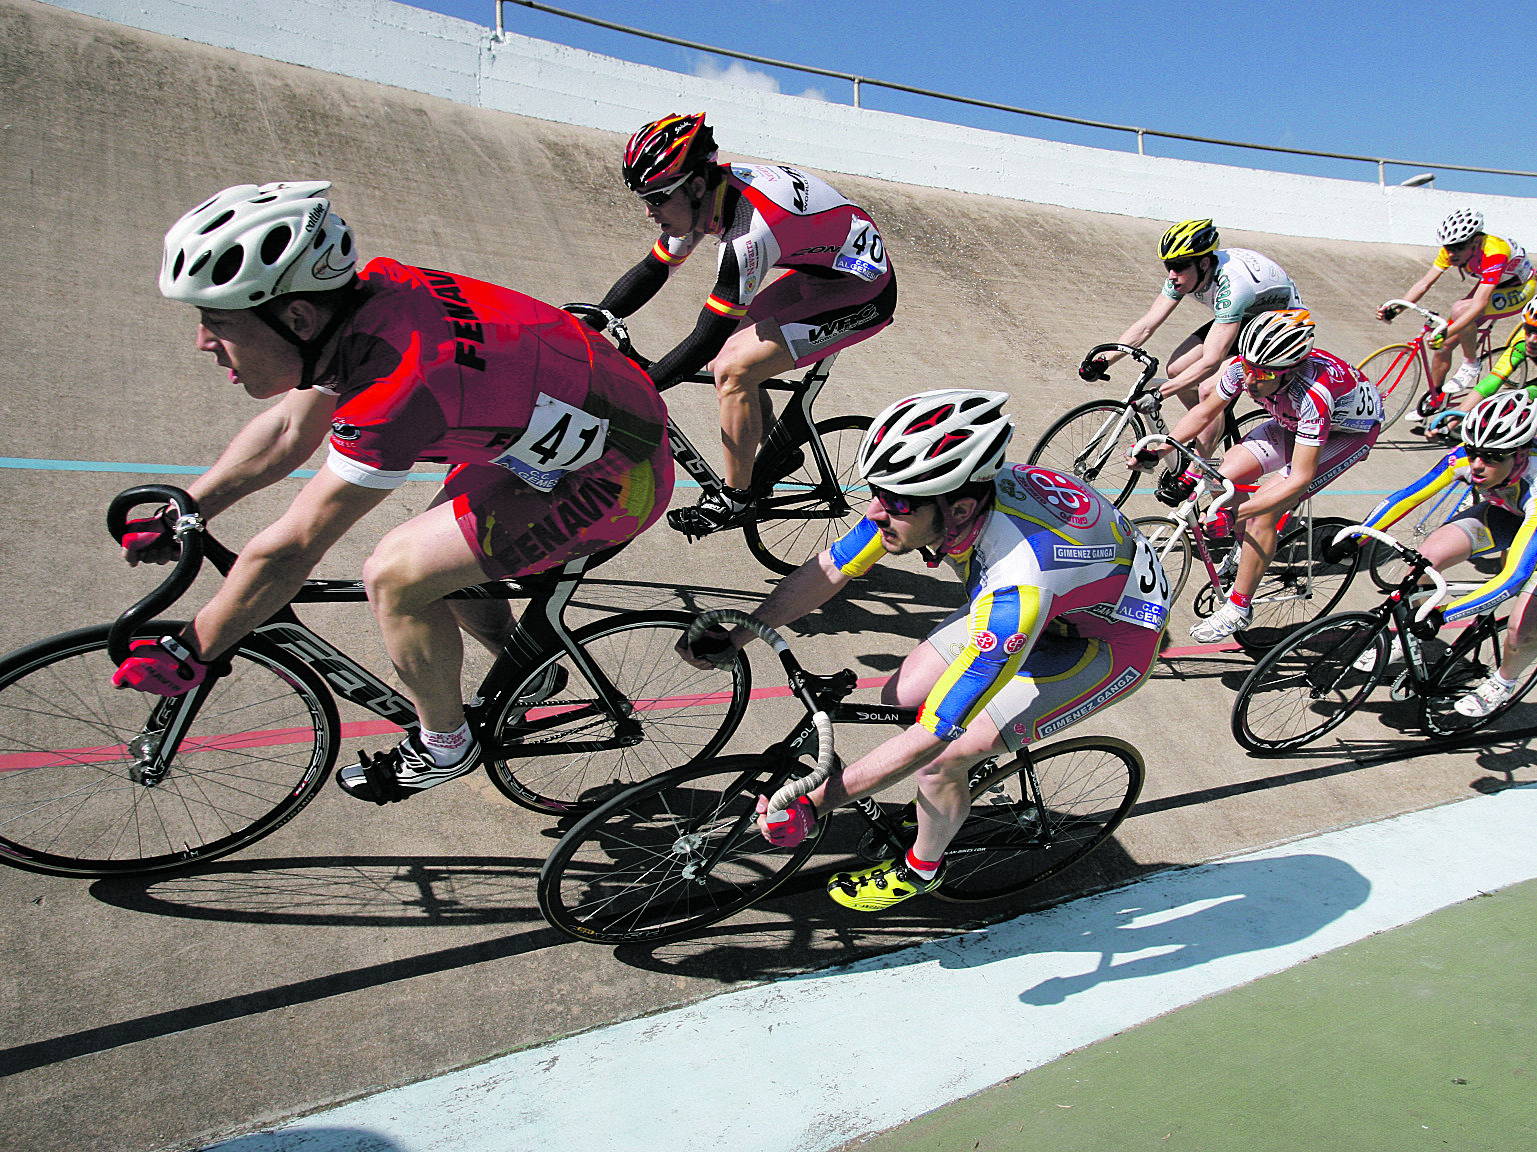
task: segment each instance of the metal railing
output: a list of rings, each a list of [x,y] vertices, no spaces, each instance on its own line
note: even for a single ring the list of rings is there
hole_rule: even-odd
[[[557,8],[531,0],[495,0],[495,31],[498,38],[504,34],[503,7],[508,3],[649,40],[734,59],[852,83],[854,108],[861,107],[861,87],[869,86],[953,103],[1099,129],[1135,134],[1138,155],[1145,155],[1145,137],[1152,137],[1281,154],[1376,164],[1379,186],[1386,186],[1386,166],[1537,178],[1537,172],[1398,159],[1257,144],[1084,119],[968,97],[725,49],[640,29]]]

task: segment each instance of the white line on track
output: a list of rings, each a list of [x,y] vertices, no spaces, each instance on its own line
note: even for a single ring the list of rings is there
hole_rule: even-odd
[[[1483,893],[1537,877],[1530,830],[1537,822],[1537,787],[1520,787],[1142,880],[1132,885],[981,930],[835,969],[733,991],[692,1005],[526,1050],[436,1079],[379,1094],[216,1147],[222,1152],[543,1152],[818,1152],[899,1123],[1182,1006],[1246,983]]]

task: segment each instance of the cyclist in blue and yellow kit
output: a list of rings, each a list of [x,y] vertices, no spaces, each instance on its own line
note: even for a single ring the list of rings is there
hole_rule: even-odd
[[[1537,455],[1531,450],[1537,433],[1537,405],[1522,391],[1511,391],[1483,400],[1463,422],[1461,445],[1442,458],[1420,479],[1384,499],[1363,522],[1372,528],[1385,529],[1459,479],[1472,484],[1478,498],[1471,507],[1430,534],[1419,549],[1440,571],[1474,556],[1505,552],[1505,560],[1499,573],[1479,587],[1431,614],[1434,625],[1466,618],[1513,598],[1501,665],[1455,705],[1458,712],[1471,717],[1483,717],[1509,699],[1521,671],[1537,653],[1537,613],[1531,612],[1532,594],[1537,585]]]
[[[1151,547],[1118,509],[1074,478],[1045,468],[1003,463],[1013,423],[1001,412],[1006,393],[948,390],[916,394],[892,405],[875,419],[860,449],[859,466],[874,495],[864,519],[831,548],[787,576],[754,614],[773,627],[812,612],[884,557],[921,550],[932,567],[947,559],[961,576],[968,601],[909,655],[883,692],[886,703],[921,707],[917,721],[792,804],[782,820],[769,823],[766,798],[760,802],[760,829],[777,846],[797,845],[814,827],[817,815],[917,775],[916,837],[907,855],[830,879],[832,899],[860,911],[876,911],[942,884],[944,851],[970,812],[968,769],[989,757],[1019,750],[1129,695],[1145,680],[1157,657],[1171,597],[1167,579]],[[728,638],[720,632],[694,648],[694,662],[750,637],[740,628]]]

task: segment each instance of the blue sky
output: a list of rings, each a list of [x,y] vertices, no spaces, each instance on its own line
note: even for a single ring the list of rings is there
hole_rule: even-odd
[[[556,7],[713,46],[1056,114],[1202,136],[1349,154],[1537,171],[1537,136],[1529,110],[1534,21],[1532,0],[1475,0],[1471,3],[1295,0],[1289,4],[1084,1],[1069,4],[826,0],[553,0]],[[612,32],[507,3],[503,24],[510,31],[686,73],[848,103],[853,92],[848,82],[762,67]],[[860,100],[865,107],[1102,147],[1135,148],[1135,137],[882,91],[866,85]],[[1374,181],[1376,166],[1230,149],[1148,137],[1149,153]],[[1537,179],[1442,171],[1436,188],[1537,197]],[[414,5],[492,26],[495,0],[410,0]],[[1387,180],[1396,184],[1422,168],[1387,169]]]

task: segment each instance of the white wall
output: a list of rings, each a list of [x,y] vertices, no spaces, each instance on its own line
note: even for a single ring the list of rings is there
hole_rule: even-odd
[[[727,150],[831,171],[1157,220],[1211,215],[1223,228],[1357,241],[1431,245],[1438,222],[1453,208],[1467,203],[1483,209],[1492,230],[1537,248],[1537,198],[1455,193],[1261,171],[1056,143],[744,88],[631,63],[509,33],[498,39],[492,29],[385,0],[181,0],[48,0],[57,6],[137,28],[443,97],[460,103],[628,135],[642,122],[670,111],[707,110]]]

